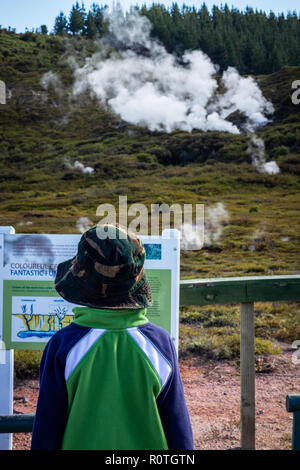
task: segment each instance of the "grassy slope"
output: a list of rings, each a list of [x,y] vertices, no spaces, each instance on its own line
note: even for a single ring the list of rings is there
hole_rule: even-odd
[[[1,106],[0,121],[0,225],[15,225],[17,232],[29,233],[76,233],[76,222],[79,216],[87,216],[96,223],[96,207],[106,201],[117,205],[119,195],[128,195],[128,203],[141,202],[150,207],[151,203],[203,203],[207,205],[223,202],[230,215],[217,251],[204,250],[182,253],[181,277],[206,277],[294,273],[299,272],[299,217],[300,131],[299,108],[291,103],[291,82],[299,78],[299,67],[287,68],[269,76],[256,77],[265,96],[272,101],[276,108],[273,122],[256,133],[265,140],[267,158],[277,161],[281,169],[279,175],[261,175],[252,167],[247,153],[248,139],[245,135],[232,135],[216,132],[174,132],[170,134],[151,132],[124,122],[87,97],[82,97],[81,102],[73,101],[69,93],[72,80],[72,70],[66,59],[74,55],[79,63],[96,49],[94,44],[82,39],[65,39],[32,34],[16,35],[0,32],[0,78],[5,81],[12,94],[6,106]],[[59,73],[63,84],[61,97],[52,90],[45,96],[39,82],[43,74],[50,70]],[[93,175],[85,175],[68,169],[65,164],[66,157],[94,167],[97,172]]]

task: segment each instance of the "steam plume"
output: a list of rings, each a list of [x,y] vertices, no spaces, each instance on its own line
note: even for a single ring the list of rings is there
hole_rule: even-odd
[[[77,230],[81,233],[83,233],[88,230],[88,229],[92,227],[93,223],[88,217],[84,217],[82,216],[77,220],[76,225]]]
[[[224,205],[224,204],[219,202],[215,205],[207,208],[205,216],[205,230],[204,243],[208,245],[211,244],[218,243],[221,237],[223,230],[224,225],[229,219],[229,214]]]
[[[215,245],[219,243],[222,235],[224,225],[229,219],[229,214],[223,203],[219,202],[213,206],[210,206],[205,209],[204,236],[204,240],[200,228],[195,225],[187,223],[183,224],[180,229],[181,237],[181,250],[198,250],[203,248],[204,246]]]
[[[275,161],[266,162],[265,155],[265,145],[263,139],[259,138],[254,134],[251,137],[250,143],[248,147],[247,151],[251,156],[253,166],[261,173],[269,174],[271,175],[280,173],[280,169]]]
[[[40,81],[41,86],[47,91],[51,88],[55,90],[55,93],[60,97],[58,98],[62,98],[64,94],[64,88],[61,80],[58,74],[51,71],[49,71],[43,75]]]
[[[79,161],[75,161],[73,165],[68,159],[65,159],[65,165],[70,169],[79,171],[85,174],[93,174],[95,170],[94,169],[94,168],[88,166],[86,167],[80,162]]]
[[[133,11],[125,18],[119,8],[115,8],[110,15],[110,35],[107,40],[118,49],[118,53],[105,58],[104,46],[92,57],[87,59],[84,66],[75,70],[75,81],[73,91],[75,96],[88,89],[101,103],[106,103],[124,120],[137,125],[145,126],[152,131],[156,130],[170,132],[176,129],[187,131],[198,129],[205,131],[212,130],[239,133],[238,127],[225,119],[234,111],[239,111],[247,117],[247,128],[251,130],[267,123],[267,115],[273,111],[273,106],[264,97],[253,79],[241,77],[235,69],[231,67],[222,75],[222,85],[225,90],[223,94],[218,93],[218,84],[215,77],[218,67],[200,50],[186,52],[183,56],[181,63],[162,46],[150,37],[151,24],[147,18]]]

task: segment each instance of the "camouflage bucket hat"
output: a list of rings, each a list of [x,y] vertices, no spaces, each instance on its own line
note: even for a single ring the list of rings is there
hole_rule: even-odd
[[[144,270],[145,249],[137,236],[118,224],[114,225],[107,224],[97,227],[103,231],[107,232],[107,237],[103,239],[99,238],[96,227],[91,228],[83,234],[78,245],[78,251],[76,256],[58,265],[55,281],[55,288],[62,297],[69,302],[94,308],[122,309],[129,308],[135,309],[144,308],[152,305],[151,289]]]

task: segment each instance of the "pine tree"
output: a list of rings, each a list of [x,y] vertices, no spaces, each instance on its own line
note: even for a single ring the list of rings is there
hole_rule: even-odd
[[[106,11],[108,7],[107,6],[101,7],[93,2],[92,6],[91,13],[93,17],[94,25],[95,23],[96,32],[101,36],[102,36],[108,32],[108,22],[105,18],[105,11]]]
[[[247,74],[249,74],[253,73],[253,62],[255,59],[254,55],[254,51],[255,45],[254,47],[254,42],[251,38],[247,37],[245,41],[245,44],[243,48],[242,61],[243,59],[243,72]]]
[[[58,35],[62,35],[66,34],[68,27],[68,22],[66,17],[63,12],[60,12],[59,16],[56,17],[54,27],[54,33]]]
[[[73,33],[71,34],[76,35],[76,33],[78,33],[83,30],[85,22],[85,12],[83,3],[81,8],[78,2],[76,2],[76,4],[72,6],[72,7],[69,18],[69,30]]]
[[[201,8],[198,13],[198,16],[200,21],[203,26],[208,26],[211,22],[211,20],[209,12],[205,3],[204,2]]]
[[[170,14],[163,5],[153,4],[148,11],[143,6],[140,14],[145,14],[152,24],[152,33],[151,31],[152,36],[156,38],[161,42],[162,42],[167,51],[171,52],[171,34],[172,22]]]
[[[40,26],[40,27],[41,34],[45,34],[44,35],[48,34],[48,30],[47,26],[43,24],[43,25]]]
[[[256,40],[254,43],[253,50],[252,69],[252,73],[258,74],[262,74],[266,73],[267,68],[266,67],[266,54],[265,50],[261,41]]]
[[[171,50],[174,51],[174,50],[184,52],[183,41],[183,19],[182,17],[177,2],[172,5],[171,12],[172,25],[171,28]]]
[[[227,37],[225,41],[225,48],[227,52],[227,61],[225,68],[229,67],[229,66],[237,68],[239,67],[239,63],[237,54],[236,49],[233,42],[233,38],[231,37],[232,38]]]
[[[268,68],[270,73],[274,72],[280,69],[286,62],[285,54],[283,49],[281,45],[280,44],[275,42],[274,46],[271,52],[269,59]]]
[[[86,19],[84,27],[84,35],[91,39],[95,37],[97,33],[97,31],[93,15],[91,12],[89,12]]]
[[[198,20],[196,9],[194,7],[191,9],[184,6],[182,10],[183,22],[183,31],[182,31],[184,47],[186,49],[193,50],[198,48],[199,33]]]
[[[215,47],[213,52],[212,57],[214,63],[219,65],[220,67],[220,71],[221,71],[225,70],[228,66],[228,55],[227,50],[225,46],[224,41],[222,37],[218,32],[215,36]]]

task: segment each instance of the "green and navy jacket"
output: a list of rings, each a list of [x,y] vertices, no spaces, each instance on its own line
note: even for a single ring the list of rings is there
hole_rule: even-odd
[[[76,318],[71,324],[55,333],[45,347],[40,366],[40,389],[32,436],[31,449],[128,450],[193,450],[193,437],[174,345],[168,333],[148,321],[146,317],[146,309],[134,310],[114,310],[77,307],[73,309]]]

